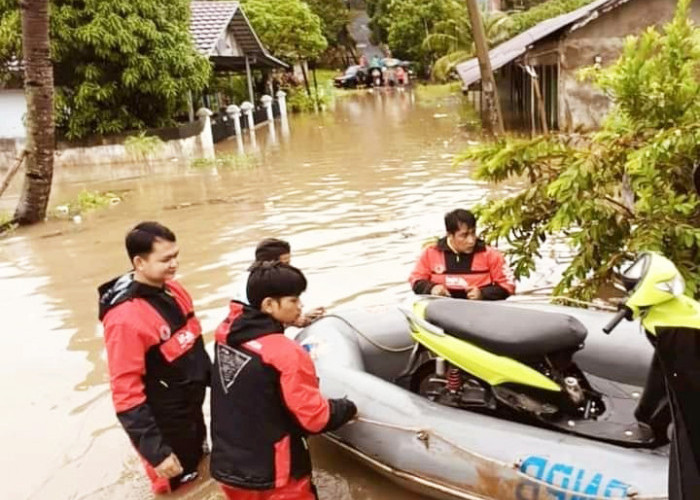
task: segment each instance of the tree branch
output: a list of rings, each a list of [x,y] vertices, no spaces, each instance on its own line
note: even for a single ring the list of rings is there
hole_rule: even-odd
[[[620,208],[632,218],[636,217],[635,216],[635,215],[628,207],[621,203],[607,196],[606,195],[603,199]]]
[[[25,158],[28,154],[27,150],[23,149],[19,156],[16,160],[16,162],[7,172],[0,185],[0,198],[9,185],[11,180],[19,169]]]

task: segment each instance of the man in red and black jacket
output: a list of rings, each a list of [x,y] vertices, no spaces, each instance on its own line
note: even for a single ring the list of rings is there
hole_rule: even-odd
[[[503,254],[476,237],[476,218],[469,210],[457,209],[445,215],[446,236],[424,249],[409,278],[413,291],[417,294],[426,294],[477,300],[502,300],[515,292],[515,286],[511,271],[507,266]]]
[[[306,280],[302,272],[288,264],[278,263],[261,263],[251,270],[247,286],[249,305],[232,300],[228,317],[217,329],[214,368],[212,373],[211,412],[212,438],[211,475],[219,482],[227,498],[231,500],[310,500],[317,498],[311,479],[312,468],[306,436],[336,429],[352,419],[357,410],[354,404],[346,399],[326,399],[321,395],[313,363],[307,352],[283,333],[285,325],[293,324],[301,313],[300,294],[306,289]]]
[[[154,493],[166,493],[195,478],[206,438],[206,429],[202,412],[205,389],[210,379],[211,363],[204,349],[200,324],[194,314],[191,297],[180,284],[172,280],[177,270],[179,250],[173,232],[156,222],[143,222],[127,233],[126,246],[134,271],[100,286],[99,318],[103,323],[113,402],[120,422],[141,457]]]

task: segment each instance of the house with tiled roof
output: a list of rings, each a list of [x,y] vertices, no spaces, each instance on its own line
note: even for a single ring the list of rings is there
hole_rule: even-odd
[[[194,45],[199,53],[209,58],[213,66],[215,72],[229,72],[246,74],[248,78],[248,88],[251,102],[257,102],[253,93],[252,78],[252,71],[270,71],[274,69],[287,69],[288,65],[271,55],[261,42],[238,2],[230,1],[194,1],[190,3],[191,12],[190,31]],[[26,111],[23,89],[0,89],[0,109],[3,109],[4,120],[0,127],[0,137],[13,137],[21,138],[25,136],[23,117]]]
[[[209,58],[214,65],[214,70],[239,71],[244,71],[248,68],[263,69],[275,69],[288,67],[285,63],[272,56],[262,44],[238,2],[226,1],[194,1],[190,3],[191,12],[190,29],[194,44],[199,53]]]

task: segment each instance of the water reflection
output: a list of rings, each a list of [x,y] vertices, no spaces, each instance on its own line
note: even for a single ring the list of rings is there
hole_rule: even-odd
[[[233,169],[192,168],[187,161],[126,166],[115,169],[81,167],[57,172],[54,200],[66,200],[86,188],[124,193],[123,203],[86,217],[81,225],[58,221],[24,230],[0,243],[0,301],[11,329],[0,337],[0,372],[5,405],[0,438],[11,451],[4,453],[0,467],[14,474],[4,480],[6,498],[148,498],[148,487],[125,435],[115,421],[109,395],[101,334],[97,321],[97,285],[126,270],[128,263],[122,244],[125,232],[141,219],[156,219],[173,228],[181,246],[180,278],[192,293],[210,343],[212,330],[223,317],[233,281],[250,263],[256,242],[271,235],[291,241],[294,263],[307,272],[310,290],[303,298],[306,306],[349,307],[395,302],[411,295],[406,278],[425,238],[442,233],[442,214],[450,208],[470,205],[506,192],[469,179],[469,168],[453,168],[452,157],[469,138],[459,128],[458,104],[453,98],[427,104],[409,92],[378,92],[340,99],[331,113],[290,117],[289,123],[278,123],[281,142],[263,126],[255,134],[219,144],[221,155],[257,148],[258,167]],[[327,447],[314,445],[322,499],[418,499]],[[217,498],[215,486],[201,481],[183,498]]]

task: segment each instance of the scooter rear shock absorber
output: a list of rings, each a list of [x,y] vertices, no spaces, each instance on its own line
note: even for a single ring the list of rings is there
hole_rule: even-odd
[[[459,369],[454,367],[450,366],[448,370],[447,377],[447,389],[452,392],[456,392],[462,387],[461,373]]]

